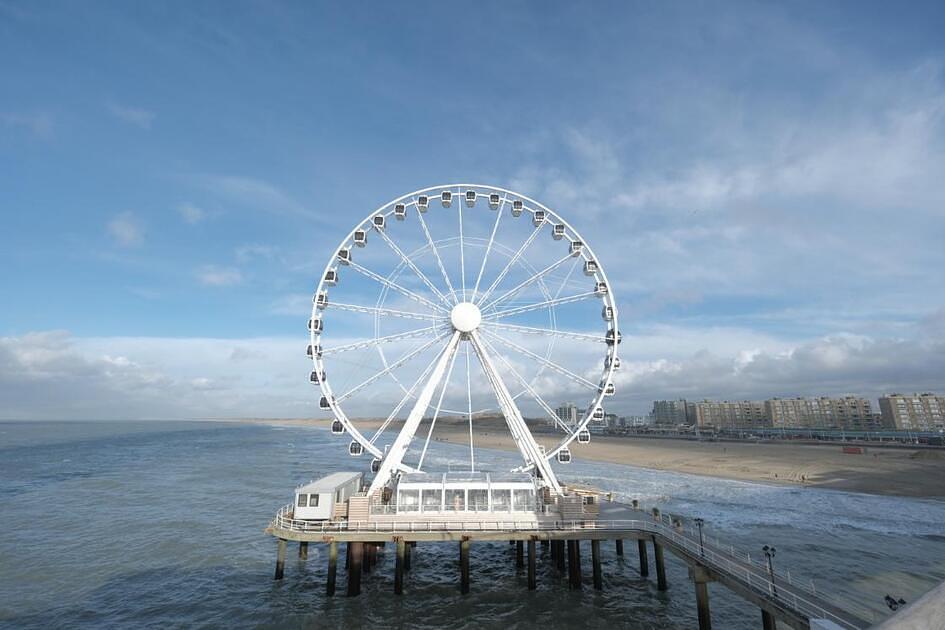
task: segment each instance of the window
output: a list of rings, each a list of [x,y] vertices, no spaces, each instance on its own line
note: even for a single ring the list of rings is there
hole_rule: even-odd
[[[492,489],[492,503],[493,511],[511,511],[511,490],[505,489]]]
[[[419,490],[409,489],[399,491],[399,507],[398,511],[405,512],[415,512],[419,510]]]
[[[472,511],[488,511],[488,490],[484,489],[469,489],[469,509]]]
[[[307,495],[305,494],[299,494],[297,498],[297,505],[300,507],[307,507]]]
[[[513,507],[513,511],[529,511],[533,510],[533,493],[529,490],[514,490],[513,497],[514,502]]]
[[[422,507],[423,511],[430,511],[435,512],[441,510],[442,493],[440,489],[424,489],[422,492]]]
[[[447,511],[465,511],[465,491],[462,489],[446,489],[446,505],[445,507]]]
[[[319,503],[319,494],[310,494],[309,497],[309,507],[318,507]]]

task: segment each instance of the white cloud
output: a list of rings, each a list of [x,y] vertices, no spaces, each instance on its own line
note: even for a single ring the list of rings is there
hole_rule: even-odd
[[[143,240],[144,230],[140,223],[132,212],[127,211],[119,214],[109,221],[107,225],[107,230],[109,234],[120,246],[127,247],[139,245]]]
[[[139,127],[143,129],[150,129],[155,116],[153,112],[140,108],[121,105],[113,102],[106,104],[107,110],[114,116],[122,121]]]
[[[202,284],[208,286],[230,286],[240,284],[243,280],[242,273],[238,269],[230,267],[223,267],[212,265],[205,265],[196,271],[197,280]]]
[[[200,222],[206,218],[207,214],[204,210],[191,203],[184,203],[179,205],[177,209],[180,215],[185,222],[192,225]]]
[[[272,184],[257,178],[241,176],[223,175],[203,175],[192,178],[200,187],[233,203],[254,209],[275,214],[302,216],[311,219],[321,219],[321,216],[313,212],[294,199],[291,195]]]

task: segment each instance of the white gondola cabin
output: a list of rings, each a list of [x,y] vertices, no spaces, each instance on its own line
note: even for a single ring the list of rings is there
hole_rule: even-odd
[[[566,231],[566,226],[562,224],[554,224],[552,234],[554,240],[558,240],[562,239],[565,235]]]
[[[619,370],[621,365],[619,357],[615,356],[608,356],[605,360],[605,368],[610,369],[611,367],[615,370]]]
[[[354,456],[360,456],[363,452],[363,447],[361,443],[355,440],[352,440],[349,445],[349,455]]]
[[[336,419],[336,420],[332,421],[330,430],[332,434],[339,435],[343,434],[345,431],[344,425],[341,421]]]
[[[406,207],[404,203],[399,203],[395,205],[394,211],[394,215],[396,219],[401,221],[405,219],[406,213]]]
[[[594,276],[598,272],[599,268],[595,260],[587,260],[584,264],[584,274],[587,276]]]
[[[319,405],[320,409],[325,410],[331,409],[331,402],[327,396],[321,396],[320,398]]]
[[[309,320],[309,326],[308,324],[309,331],[319,334],[323,332],[323,321],[319,318],[314,318]]]
[[[318,309],[323,309],[327,307],[328,303],[328,297],[327,292],[323,292],[318,293],[314,298],[314,302]]]
[[[590,441],[590,432],[585,429],[579,432],[577,438],[578,443],[583,444],[588,444]]]
[[[563,464],[567,464],[571,462],[572,458],[570,450],[566,447],[562,447],[557,453],[556,457],[558,462]]]
[[[465,193],[465,198],[466,206],[470,208],[474,207],[477,199],[477,195],[476,191],[472,190],[467,190]]]
[[[360,491],[362,483],[362,473],[348,472],[338,472],[300,486],[295,490],[294,513],[294,518],[301,520],[331,520],[336,505],[342,505],[350,497]]]
[[[315,384],[319,384],[326,381],[326,377],[324,370],[319,371],[314,369],[310,374],[310,383]]]
[[[443,191],[441,195],[441,203],[444,208],[448,208],[451,206],[452,198],[452,192],[448,191]]]
[[[353,238],[354,244],[359,247],[365,247],[367,240],[367,232],[364,230],[355,230]]]
[[[513,216],[518,217],[523,213],[524,209],[524,203],[520,200],[513,200],[511,208],[511,213]]]
[[[425,195],[420,195],[417,199],[417,207],[420,213],[426,212],[429,206],[429,197]]]
[[[322,350],[320,344],[308,344],[306,354],[308,358],[321,358],[322,354]]]
[[[340,263],[346,265],[352,260],[352,258],[350,250],[346,248],[338,250],[337,257]]]
[[[608,294],[608,288],[606,282],[600,281],[595,284],[595,294],[602,296]]]
[[[614,345],[616,339],[616,344],[620,344],[622,339],[622,334],[618,331],[615,336],[615,331],[611,329],[606,334],[605,338],[607,345]]]
[[[533,215],[532,220],[534,226],[537,227],[541,225],[545,222],[545,212],[542,210],[536,210]]]
[[[493,210],[497,210],[499,206],[500,202],[500,198],[499,194],[495,193],[491,193],[489,196],[489,207]]]
[[[450,514],[459,512],[494,513],[506,514],[521,513],[533,514],[538,511],[538,497],[534,478],[526,473],[462,472],[430,473],[415,472],[402,475],[396,487],[396,513],[419,512],[437,514]]]
[[[602,318],[606,321],[612,321],[614,318],[614,310],[612,306],[604,306],[602,309]]]
[[[592,413],[592,419],[597,422],[603,421],[605,417],[605,413],[602,407],[595,407]]]
[[[375,215],[372,220],[372,224],[376,230],[383,230],[385,226],[385,215]]]
[[[580,241],[571,241],[569,252],[572,256],[576,256],[582,253],[583,249],[583,243]]]
[[[333,286],[337,285],[338,281],[338,273],[336,269],[328,269],[325,274],[324,279],[324,283],[329,286]]]
[[[606,396],[611,396],[615,395],[615,386],[613,382],[608,382],[600,387],[599,390],[601,392]]]

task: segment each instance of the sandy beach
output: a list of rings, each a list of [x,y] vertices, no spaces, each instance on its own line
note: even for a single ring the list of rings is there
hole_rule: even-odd
[[[783,443],[699,442],[686,440],[594,435],[590,444],[571,446],[575,460],[584,459],[723,478],[825,488],[874,494],[914,497],[945,497],[945,451],[868,447],[864,454],[845,454],[840,444],[815,445]],[[479,447],[516,450],[504,424],[493,419],[474,422],[474,443]],[[468,426],[462,421],[442,419],[434,430],[434,439],[453,443],[468,444]],[[251,419],[242,421],[285,426],[328,426],[328,420],[272,419]],[[554,443],[554,435],[535,433],[536,439],[548,447]],[[380,420],[359,421],[359,426],[377,427]]]

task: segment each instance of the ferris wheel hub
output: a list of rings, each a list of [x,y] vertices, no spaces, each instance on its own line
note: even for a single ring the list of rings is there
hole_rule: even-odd
[[[478,328],[481,321],[481,314],[480,310],[475,304],[468,302],[461,302],[453,307],[450,314],[450,320],[454,329],[463,333],[468,333]]]

